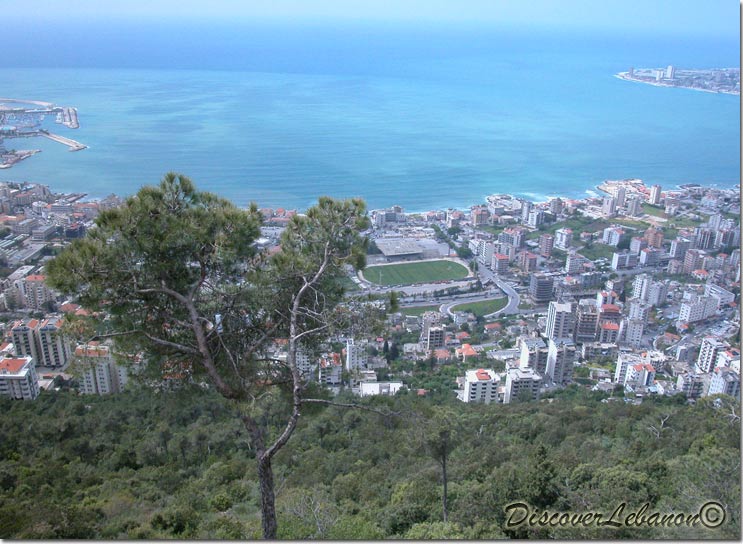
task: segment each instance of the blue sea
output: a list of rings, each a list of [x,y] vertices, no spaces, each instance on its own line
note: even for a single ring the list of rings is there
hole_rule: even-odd
[[[5,30],[0,76],[0,96],[47,101],[79,109],[80,129],[70,130],[47,119],[47,128],[90,146],[79,153],[45,139],[5,141],[8,148],[41,148],[43,152],[0,172],[0,180],[48,183],[55,191],[88,193],[92,197],[133,194],[142,184],[154,184],[170,169],[190,176],[201,189],[213,191],[242,206],[253,200],[261,206],[307,208],[321,195],[364,197],[372,208],[398,204],[411,211],[470,206],[492,193],[506,192],[541,201],[554,194],[581,198],[603,180],[635,177],[667,187],[688,183],[729,187],[740,183],[740,99],[736,96],[657,87],[618,80],[613,74],[633,67],[739,67],[739,43],[642,35],[612,35],[556,29],[366,23],[264,23],[214,25],[150,23],[69,24]]]

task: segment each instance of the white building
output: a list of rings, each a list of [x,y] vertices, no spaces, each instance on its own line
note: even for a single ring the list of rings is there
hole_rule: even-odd
[[[729,368],[716,368],[712,374],[710,380],[708,392],[708,395],[723,394],[738,398],[740,397],[740,374]]]
[[[678,321],[684,323],[691,323],[703,320],[708,318],[716,313],[719,305],[719,299],[712,296],[707,297],[701,296],[696,296],[691,300],[683,302],[680,306]]]
[[[661,196],[662,188],[660,185],[653,185],[650,190],[649,203],[655,205],[659,205],[661,200]]]
[[[105,395],[122,392],[128,381],[128,374],[125,366],[117,364],[108,346],[97,342],[92,342],[80,345],[75,349],[76,365],[79,371],[80,379],[79,387],[82,394],[89,394]]]
[[[573,304],[568,302],[564,303],[552,301],[549,303],[545,335],[549,339],[557,339],[569,340],[573,338],[574,323]]]
[[[642,320],[638,319],[623,319],[620,325],[619,336],[620,341],[634,348],[639,348],[641,344],[644,331],[644,324]]]
[[[634,365],[643,364],[646,362],[644,358],[638,354],[626,351],[620,351],[617,359],[614,376],[614,382],[618,384],[624,384],[626,379],[627,373],[629,368]]]
[[[542,377],[532,369],[513,368],[508,370],[506,377],[506,381],[504,395],[504,403],[519,402],[523,400],[536,400],[539,395],[539,389],[542,383]]]
[[[547,345],[541,338],[536,337],[520,336],[517,342],[517,347],[520,351],[520,367],[524,369],[531,368],[541,375],[546,374],[548,351]]]
[[[380,395],[391,396],[396,394],[399,390],[403,388],[403,382],[368,382],[366,381],[359,384],[359,393],[361,397]]]
[[[628,366],[623,386],[632,388],[652,386],[655,378],[655,369],[650,363],[640,363],[638,364],[630,365]]]
[[[558,385],[563,385],[570,380],[576,355],[576,348],[572,341],[568,340],[560,340],[556,341],[552,339],[549,340],[546,374],[551,382]]]
[[[0,395],[19,400],[34,400],[39,394],[39,381],[36,372],[33,359],[29,356],[15,358],[3,358],[0,362]]]
[[[349,372],[351,372],[365,367],[366,361],[366,346],[362,344],[356,344],[353,338],[349,338],[346,342],[346,346],[345,369]]]
[[[629,319],[631,320],[636,319],[642,321],[643,324],[647,324],[649,319],[650,312],[651,306],[643,301],[636,299],[632,299],[629,304]]]
[[[715,284],[707,283],[705,287],[704,295],[708,297],[716,297],[719,301],[719,305],[728,304],[735,301],[735,294]]]
[[[555,231],[555,236],[554,247],[559,249],[566,250],[571,246],[573,238],[573,233],[572,229],[568,228],[560,228]]]
[[[37,329],[36,332],[38,338],[39,352],[40,357],[38,361],[39,366],[45,367],[60,368],[66,365],[70,356],[70,348],[69,343],[62,333],[63,318],[59,316],[51,316],[43,321]]]
[[[465,374],[464,389],[462,400],[468,403],[481,403],[488,404],[498,402],[498,397],[497,390],[500,383],[500,377],[491,369],[479,369],[475,370],[467,370]]]
[[[730,347],[727,343],[715,337],[709,336],[703,339],[700,346],[700,349],[695,369],[698,372],[708,373],[713,371],[720,353],[725,351]]]

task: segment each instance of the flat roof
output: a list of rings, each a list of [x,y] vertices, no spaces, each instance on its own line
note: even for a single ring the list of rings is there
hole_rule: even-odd
[[[380,251],[387,257],[392,256],[418,254],[424,252],[416,240],[404,239],[400,238],[390,239],[380,238],[382,239],[376,239],[375,242]]]

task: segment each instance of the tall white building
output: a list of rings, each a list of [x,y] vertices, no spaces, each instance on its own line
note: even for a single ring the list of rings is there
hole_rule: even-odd
[[[650,204],[656,205],[660,204],[662,188],[660,185],[654,185],[651,187],[649,199]]]
[[[644,331],[644,324],[642,320],[638,319],[623,319],[620,325],[619,338],[623,343],[634,348],[639,348],[641,344]]]
[[[110,346],[97,342],[78,345],[75,350],[76,364],[79,370],[80,380],[79,386],[81,394],[89,394],[105,395],[122,392],[128,382],[128,374],[125,366],[117,364],[110,350]]]
[[[524,400],[536,400],[539,395],[539,389],[542,383],[542,377],[532,369],[513,368],[507,371],[504,398],[504,403],[518,402]]]
[[[500,377],[491,369],[478,369],[476,370],[467,370],[465,376],[463,401],[469,403],[484,403],[486,404],[498,402],[498,394],[497,390],[500,383]]]
[[[561,340],[557,341],[550,339],[549,342],[547,362],[546,373],[552,383],[560,385],[564,384],[569,381],[572,375],[573,364],[575,360],[576,352],[576,348],[572,341]]]
[[[552,301],[549,303],[545,335],[549,339],[562,340],[569,340],[573,338],[574,323],[573,304],[568,302],[564,303]]]
[[[571,246],[573,237],[573,233],[572,229],[568,228],[560,228],[555,231],[555,236],[554,247],[559,249],[566,250]]]
[[[37,376],[33,359],[29,356],[16,358],[3,358],[0,362],[0,396],[3,396],[18,400],[32,400],[39,396],[38,374]]]
[[[731,396],[736,398],[740,398],[740,374],[731,369],[727,368],[716,368],[712,374],[710,380],[708,395],[723,394]]]
[[[641,321],[643,324],[647,324],[649,319],[650,312],[651,306],[641,300],[636,299],[632,299],[629,304],[629,319],[632,320],[636,319]]]
[[[708,373],[713,371],[717,360],[720,353],[728,349],[729,345],[725,342],[715,337],[709,336],[703,339],[700,346],[700,350],[696,364],[696,371],[699,372]]]
[[[356,344],[353,338],[348,338],[346,344],[346,354],[345,367],[347,371],[351,372],[365,367],[366,363],[366,346],[362,344]]]
[[[683,302],[680,306],[679,313],[679,321],[685,323],[691,323],[703,320],[708,318],[716,313],[719,305],[719,299],[712,296],[696,296],[691,300]]]
[[[43,321],[36,331],[38,338],[39,351],[40,358],[38,361],[39,366],[45,367],[60,368],[66,365],[70,356],[70,348],[69,343],[61,331],[63,323],[63,318],[59,316],[51,316]]]
[[[545,374],[547,366],[548,348],[544,341],[538,337],[520,336],[516,345],[520,351],[520,366],[522,369],[531,368],[541,375]]]

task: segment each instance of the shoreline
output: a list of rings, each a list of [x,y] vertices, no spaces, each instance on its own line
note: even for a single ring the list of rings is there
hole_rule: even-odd
[[[621,80],[637,83],[650,85],[658,87],[685,89],[713,94],[722,94],[736,96],[740,97],[740,92],[722,90],[718,91],[693,87],[678,85],[673,85],[666,83],[654,81],[646,81],[648,80],[634,78],[629,76],[628,72],[620,72],[614,75],[614,77]]]

